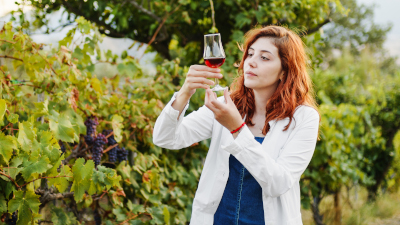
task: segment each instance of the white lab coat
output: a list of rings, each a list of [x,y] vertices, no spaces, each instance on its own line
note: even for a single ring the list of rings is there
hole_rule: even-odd
[[[311,160],[316,144],[319,125],[319,113],[311,107],[302,105],[297,108],[294,114],[294,119],[287,131],[283,131],[284,127],[289,123],[289,118],[277,121],[269,121],[270,129],[262,144],[258,143],[246,124],[235,140],[231,133],[215,119],[212,111],[204,106],[184,117],[188,102],[178,120],[179,111],[175,110],[171,105],[177,93],[176,93],[165,107],[157,119],[153,133],[153,141],[155,145],[169,149],[182,149],[205,139],[211,138],[210,147],[208,151],[192,207],[191,225],[213,225],[213,218],[223,194],[229,174],[229,157],[231,153],[247,169],[262,187],[263,204],[265,224],[272,225],[302,225],[300,206],[300,192],[299,179]],[[218,100],[224,103],[224,97],[220,96]]]

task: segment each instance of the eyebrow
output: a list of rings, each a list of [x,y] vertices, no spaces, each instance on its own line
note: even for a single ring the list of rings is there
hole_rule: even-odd
[[[273,56],[275,55],[271,52],[267,50],[259,50],[262,52],[266,52],[272,54]],[[254,51],[254,49],[250,47],[249,49],[250,51],[250,49]]]

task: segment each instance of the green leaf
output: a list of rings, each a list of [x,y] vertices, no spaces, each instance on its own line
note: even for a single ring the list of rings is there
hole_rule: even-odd
[[[73,173],[72,175],[71,168],[67,165],[62,165],[62,161],[64,158],[64,154],[55,164],[49,171],[47,176],[52,177],[58,177],[56,178],[49,178],[48,181],[48,185],[56,187],[60,193],[64,192],[68,187],[70,183],[69,183],[72,179]],[[58,173],[58,168],[60,167],[61,164],[61,167]]]
[[[9,201],[8,208],[9,212],[13,212],[17,210],[19,211],[18,214],[18,218],[17,225],[25,225],[30,223],[33,216],[33,214],[38,214],[39,210],[39,205],[41,204],[39,200],[39,196],[34,193],[35,192],[30,191],[26,191],[24,197],[24,191],[15,191],[14,193],[15,197],[11,200]]]
[[[3,158],[3,159],[7,164],[13,153],[13,149],[17,149],[16,143],[15,142],[12,136],[5,136],[4,133],[0,133],[0,154]]]
[[[32,163],[24,168],[21,172],[21,173],[25,180],[27,180],[34,174],[40,174],[45,172],[48,170],[49,160],[47,156],[42,156],[39,161],[32,162]]]
[[[35,137],[35,132],[33,129],[33,124],[27,121],[23,121],[25,122],[19,123],[18,140],[18,141],[21,146],[22,150],[30,152],[31,150],[33,141]]]
[[[18,167],[22,164],[23,160],[20,156],[16,156],[18,157],[14,157],[11,161],[10,167],[8,168],[3,168],[4,172],[9,175],[9,176],[15,180],[16,178],[16,177],[23,168]]]
[[[77,224],[77,222],[73,212],[70,212],[66,213],[63,209],[63,208],[52,207],[51,214],[51,221],[52,221],[54,225],[64,225]]]
[[[7,202],[3,195],[0,195],[0,213],[7,212]]]
[[[91,83],[92,87],[97,93],[102,94],[103,94],[100,81],[95,77],[94,76],[91,80]]]
[[[124,127],[122,123],[124,118],[118,115],[113,115],[112,120],[112,124],[115,140],[118,142],[122,141],[122,130]]]
[[[169,225],[170,223],[170,214],[168,209],[165,205],[163,210],[164,220],[165,224]]]
[[[3,121],[5,112],[6,112],[7,107],[6,102],[4,99],[0,99],[0,121]]]
[[[94,169],[93,171],[91,192],[95,191],[99,192],[104,190],[104,189],[108,190],[112,187],[114,186],[119,187],[120,185],[119,181],[121,180],[121,177],[117,175],[116,171],[112,169],[99,165],[96,170]]]
[[[127,216],[125,210],[124,210],[121,208],[114,208],[112,211],[115,216],[116,216],[116,220],[118,221],[122,221],[126,220]]]
[[[56,122],[52,117],[49,121],[50,130],[51,130],[56,138],[56,139],[61,140],[65,142],[71,142],[78,141],[76,137],[74,128],[73,128],[68,116],[64,115],[66,114],[61,114]]]
[[[44,102],[34,103],[36,108],[34,115],[36,117],[44,116],[49,115],[48,106],[49,103],[47,99]]]
[[[74,191],[75,193],[74,198],[78,203],[82,200],[85,193],[90,187],[90,179],[92,175],[94,167],[94,163],[92,160],[88,160],[86,164],[84,165],[84,158],[80,158],[76,160],[75,164],[72,169],[74,181],[71,188],[71,192]]]
[[[17,114],[11,113],[10,115],[6,114],[7,118],[10,123],[17,123],[19,118],[19,115]]]

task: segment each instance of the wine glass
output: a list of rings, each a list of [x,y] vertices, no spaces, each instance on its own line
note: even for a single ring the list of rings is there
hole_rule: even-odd
[[[221,38],[219,33],[214,33],[216,34],[210,34],[204,35],[204,50],[203,57],[207,66],[213,68],[217,68],[221,66],[222,66],[225,61],[225,55],[223,47],[221,42]],[[218,82],[218,78],[215,78],[215,85],[211,90],[216,92],[219,91],[226,89],[228,87],[221,87]]]

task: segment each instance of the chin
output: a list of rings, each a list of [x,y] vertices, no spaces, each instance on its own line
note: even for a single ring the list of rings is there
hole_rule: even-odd
[[[257,83],[256,85],[255,82],[251,82],[250,80],[250,82],[245,80],[244,82],[244,86],[248,88],[253,89],[257,87]]]

